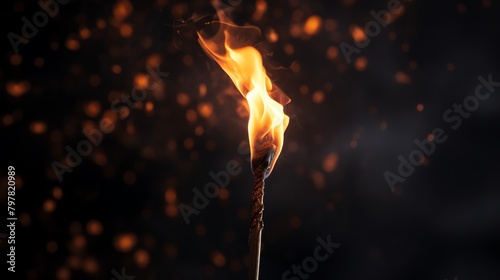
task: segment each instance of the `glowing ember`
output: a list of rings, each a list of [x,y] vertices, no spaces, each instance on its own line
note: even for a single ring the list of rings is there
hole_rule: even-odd
[[[366,40],[366,35],[362,29],[357,26],[354,26],[352,29],[352,35],[353,39],[357,42],[361,42],[365,40]]]
[[[30,87],[30,83],[28,81],[14,82],[11,81],[6,84],[6,89],[8,93],[15,97],[18,97],[24,94],[29,91]]]
[[[320,31],[322,24],[322,19],[318,16],[312,16],[308,18],[304,26],[304,32],[308,35],[314,35]]]

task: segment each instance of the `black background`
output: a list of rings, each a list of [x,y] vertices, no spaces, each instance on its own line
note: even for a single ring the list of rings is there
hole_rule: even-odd
[[[245,279],[252,175],[247,161],[248,155],[237,149],[247,139],[246,118],[238,112],[243,100],[225,73],[200,49],[189,17],[215,13],[207,1],[132,1],[130,14],[120,22],[112,12],[124,2],[87,0],[60,5],[60,14],[50,19],[27,44],[20,44],[17,57],[7,37],[8,32],[21,33],[23,15],[30,19],[40,9],[35,2],[4,2],[1,9],[3,44],[1,83],[0,141],[2,218],[6,215],[7,166],[13,165],[17,170],[16,213],[19,218],[16,229],[16,279],[111,279],[123,268],[137,279]],[[402,1],[406,10],[353,58],[365,57],[366,70],[347,63],[340,50],[332,60],[326,57],[328,47],[339,47],[341,42],[354,43],[350,33],[353,24],[362,27],[373,19],[369,12],[387,9],[387,1],[277,1],[267,1],[267,10],[260,20],[253,18],[256,1],[243,1],[233,12],[235,22],[257,25],[266,36],[272,27],[279,37],[273,44],[264,35],[259,45],[271,78],[293,101],[285,108],[291,119],[281,156],[266,185],[261,279],[281,279],[284,272],[313,254],[318,236],[342,244],[308,279],[500,279],[499,237],[500,232],[499,147],[500,87],[454,131],[443,119],[443,113],[475,92],[479,76],[493,75],[493,80],[499,81],[499,3],[492,1]],[[116,130],[103,136],[102,143],[59,183],[50,164],[64,161],[66,145],[73,147],[86,138],[81,132],[85,125],[97,124],[111,106],[111,91],[130,95],[137,73],[143,73],[151,55],[157,55],[160,69],[169,73],[158,94],[149,94],[146,100],[155,106],[150,113],[143,109],[131,109],[127,118],[115,121]],[[243,171],[231,179],[226,196],[215,198],[187,224],[176,208],[181,203],[192,205],[194,187],[200,190],[212,180],[208,173],[223,171],[230,160],[238,161]],[[406,158],[416,147],[414,139],[425,139],[436,128],[442,128],[448,136],[413,174],[391,191],[383,175],[385,171],[397,172],[399,154]],[[335,30],[322,29],[313,36],[290,36],[292,24],[302,25],[312,15],[335,20]],[[200,104],[211,104],[213,111],[207,118],[199,115],[193,123],[186,119],[187,110],[199,111]],[[31,86],[22,96],[11,94],[9,84],[25,81]],[[97,115],[90,116],[84,111],[90,102],[101,104]],[[134,32],[128,37],[120,36],[119,25],[129,23]],[[102,225],[102,231],[95,236],[88,231],[89,220]],[[338,158],[332,171],[323,169],[327,156]],[[134,242],[126,250],[116,244],[126,236]],[[68,37],[80,42],[78,49],[67,49]],[[177,102],[180,92],[189,96],[190,103],[182,105]],[[7,257],[6,239],[1,239],[2,261]],[[397,72],[408,75],[408,83],[397,82]],[[206,96],[199,96],[199,84],[206,84]],[[79,34],[86,27],[91,35],[85,40]],[[174,201],[166,201],[165,192],[175,193]],[[113,64],[122,67],[119,75],[111,71]],[[96,27],[99,18],[107,24],[103,29]],[[285,53],[285,45],[293,47],[293,54]],[[99,83],[90,85],[91,76],[98,77]],[[202,127],[203,134],[195,135],[195,127]],[[36,58],[43,58],[43,65],[35,66]],[[62,197],[55,197],[54,189],[62,191]],[[141,262],[143,254],[149,257],[147,262]]]

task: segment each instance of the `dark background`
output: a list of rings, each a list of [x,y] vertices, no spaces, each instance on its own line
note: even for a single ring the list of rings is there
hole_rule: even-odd
[[[1,88],[0,137],[2,217],[6,216],[7,165],[16,167],[16,216],[16,278],[9,274],[7,279],[112,279],[122,268],[136,279],[243,279],[247,278],[249,211],[253,180],[246,154],[237,148],[247,137],[244,101],[224,72],[199,48],[190,16],[214,14],[207,1],[74,1],[59,6],[59,14],[38,30],[37,35],[15,53],[6,36],[10,31],[20,35],[24,16],[32,21],[32,15],[41,9],[34,1],[3,2],[1,12],[3,41],[0,77]],[[445,111],[474,93],[480,75],[500,80],[499,58],[500,5],[495,1],[402,1],[406,10],[347,63],[338,47],[342,41],[354,45],[351,29],[356,25],[362,28],[373,19],[369,12],[387,9],[387,1],[341,1],[269,0],[261,18],[255,16],[256,1],[244,1],[233,10],[234,21],[258,26],[264,34],[259,45],[272,80],[293,100],[285,110],[291,117],[282,154],[266,185],[261,279],[281,279],[284,272],[313,254],[319,237],[342,244],[308,279],[500,279],[500,258],[499,121],[500,88],[454,131],[442,118]],[[80,131],[95,127],[103,117],[115,119],[116,130],[103,136],[103,142],[59,183],[50,164],[64,161],[66,145],[74,148],[86,137]],[[399,154],[407,158],[415,148],[414,139],[425,140],[436,126],[444,129],[448,137],[393,193],[382,174],[386,171],[397,172]],[[192,205],[193,191],[212,181],[208,173],[223,171],[230,160],[238,161],[243,170],[197,215],[192,215],[188,226],[179,211],[178,204]],[[130,94],[140,77],[147,74],[146,64],[171,74],[121,121],[111,109],[112,102],[122,94]],[[301,27],[314,14],[324,19],[321,29],[314,35],[306,35]],[[1,239],[2,270],[6,269],[6,239]],[[279,36],[273,43],[271,28]]]

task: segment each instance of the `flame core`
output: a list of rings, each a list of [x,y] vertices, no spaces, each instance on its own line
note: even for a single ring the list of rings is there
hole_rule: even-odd
[[[219,64],[231,79],[238,90],[247,100],[250,113],[248,128],[249,140],[252,160],[263,144],[271,142],[274,146],[275,152],[267,175],[270,174],[282,149],[284,138],[284,133],[289,123],[289,118],[284,112],[283,106],[291,101],[280,89],[273,85],[263,66],[262,57],[258,50],[251,45],[253,39],[260,37],[260,31],[257,27],[235,25],[229,18],[224,9],[222,9],[219,1],[213,1],[219,20],[207,24],[205,28],[198,32],[200,44],[206,53]]]

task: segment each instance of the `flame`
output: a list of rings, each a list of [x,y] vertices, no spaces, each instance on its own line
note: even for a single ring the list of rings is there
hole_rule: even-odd
[[[275,152],[267,175],[270,174],[282,149],[284,138],[284,134],[289,122],[289,118],[284,112],[283,106],[291,101],[278,87],[274,86],[264,68],[261,53],[251,45],[251,40],[260,37],[260,31],[257,27],[235,25],[229,18],[219,1],[215,0],[212,3],[216,9],[219,20],[211,22],[202,30],[198,32],[200,44],[206,53],[218,63],[231,79],[239,91],[247,100],[250,113],[248,127],[249,140],[252,160],[263,143],[271,142],[274,146]],[[217,29],[211,35],[210,31],[213,28]]]

